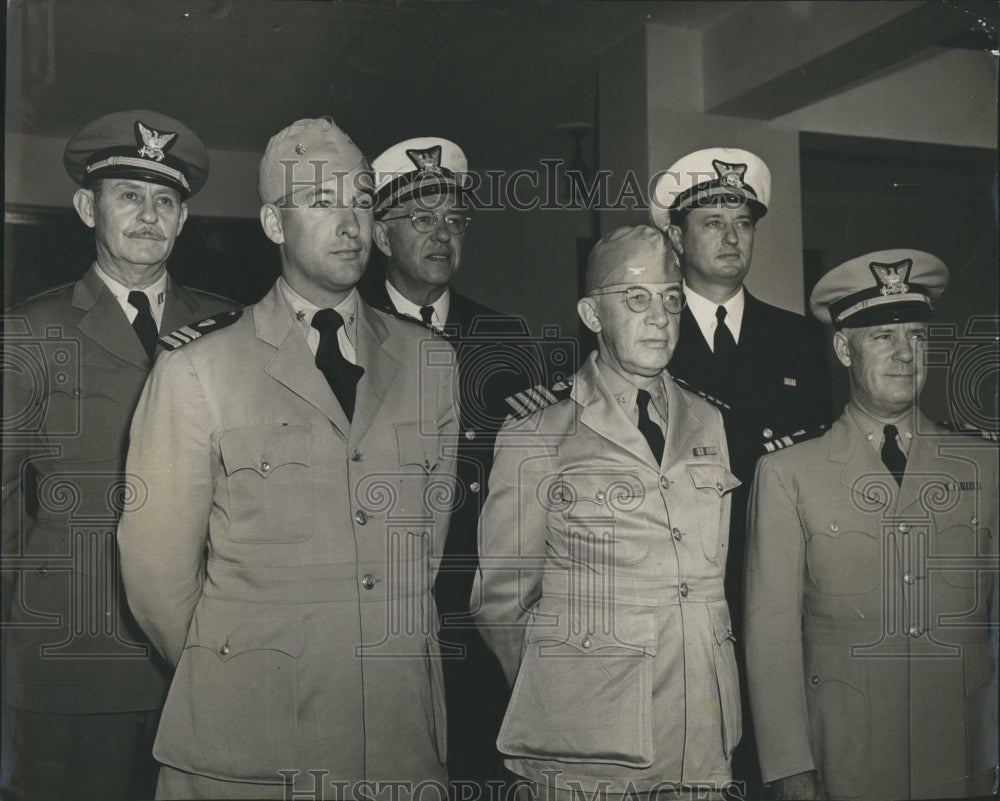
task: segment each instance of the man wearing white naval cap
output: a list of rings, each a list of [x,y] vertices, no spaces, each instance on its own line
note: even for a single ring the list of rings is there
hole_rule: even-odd
[[[417,783],[446,781],[444,706],[432,583],[450,511],[456,419],[453,401],[453,352],[444,342],[435,353],[421,327],[370,309],[354,290],[369,257],[372,225],[370,167],[357,147],[329,118],[300,120],[272,137],[259,166],[260,219],[266,235],[280,247],[282,272],[271,292],[234,322],[164,354],[145,389],[133,426],[128,468],[145,482],[148,497],[124,514],[119,533],[125,582],[133,612],[175,672],[154,751],[162,764],[159,798],[330,798],[362,792],[371,797],[407,797]]]
[[[833,348],[850,376],[850,403],[825,436],[764,457],[758,465],[749,517],[746,587],[747,658],[752,709],[764,781],[775,782],[778,798],[904,799],[985,796],[995,790],[997,747],[996,627],[997,623],[997,452],[995,442],[946,432],[927,419],[916,406],[926,375],[927,322],[949,276],[945,265],[931,254],[907,248],[870,253],[846,262],[826,274],[811,293],[812,314],[833,327]]]

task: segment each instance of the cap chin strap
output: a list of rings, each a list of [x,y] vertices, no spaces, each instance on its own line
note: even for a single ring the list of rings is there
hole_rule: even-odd
[[[922,293],[906,293],[865,299],[850,306],[837,314],[833,321],[837,325],[845,325],[850,317],[864,310],[888,304],[897,304],[903,302],[913,301],[925,303],[931,309],[930,299]]]
[[[86,172],[89,177],[96,171],[111,168],[118,168],[133,169],[149,175],[161,175],[181,186],[185,191],[190,192],[190,186],[186,177],[182,172],[163,164],[152,162],[146,159],[124,156],[110,156],[86,166]]]

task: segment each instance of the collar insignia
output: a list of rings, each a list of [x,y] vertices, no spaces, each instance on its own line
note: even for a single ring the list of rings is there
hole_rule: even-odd
[[[898,262],[888,264],[873,262],[869,265],[871,271],[878,282],[880,293],[884,296],[903,294],[909,291],[908,279],[913,264],[912,259],[905,259]]]
[[[158,162],[163,161],[166,152],[175,142],[178,133],[168,132],[160,132],[146,126],[141,121],[136,121],[135,127],[137,144],[140,145],[138,153],[142,157],[154,160]]]
[[[713,160],[712,164],[717,173],[719,180],[722,185],[734,188],[742,188],[744,185],[744,177],[747,170],[747,164],[728,164],[717,160]]]
[[[442,175],[440,163],[441,163],[442,148],[439,144],[430,148],[423,150],[410,149],[406,151],[406,154],[416,167],[419,173],[431,175]]]

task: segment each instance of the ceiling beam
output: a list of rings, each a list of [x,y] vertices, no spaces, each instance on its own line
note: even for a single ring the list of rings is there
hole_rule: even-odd
[[[975,17],[949,3],[939,2],[762,2],[752,3],[705,31],[703,39],[705,112],[769,120],[817,101],[848,85],[934,45],[975,24]]]

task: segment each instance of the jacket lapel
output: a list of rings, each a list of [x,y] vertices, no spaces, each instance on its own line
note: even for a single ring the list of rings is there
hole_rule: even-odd
[[[842,485],[858,496],[855,502],[861,504],[861,508],[868,508],[877,503],[886,514],[891,514],[896,505],[898,490],[896,482],[867,440],[864,433],[856,424],[847,409],[833,425],[830,434],[831,449],[830,456],[831,461],[845,464],[840,478]]]
[[[149,359],[121,306],[96,272],[96,267],[92,266],[75,286],[71,305],[85,313],[78,324],[79,330],[99,346],[116,357],[148,371],[150,367]]]
[[[386,326],[359,297],[358,302],[357,348],[358,362],[365,371],[358,385],[354,416],[350,428],[349,445],[353,446],[360,442],[371,426],[399,371],[399,361],[386,345],[390,335]]]
[[[669,376],[664,376],[663,383],[668,403],[668,420],[663,465],[672,465],[685,460],[689,444],[695,439],[701,439],[703,422],[692,409],[688,398],[678,388]]]
[[[196,317],[198,311],[195,299],[178,284],[171,279],[168,274],[165,296],[164,310],[159,330],[161,336],[172,332],[183,326],[200,320]]]
[[[267,295],[253,307],[254,321],[258,338],[275,347],[277,351],[265,367],[265,372],[292,392],[314,406],[326,416],[347,440],[350,429],[350,423],[322,373],[315,365],[315,360],[304,338],[294,328],[292,317],[278,289],[276,284]]]
[[[934,424],[915,409],[913,427],[914,435],[911,440],[902,484],[900,488],[896,514],[904,515],[911,506],[918,503],[920,494],[933,474],[941,472],[941,468],[935,469],[935,445],[929,438],[915,435],[919,431],[932,431]],[[927,514],[922,508],[917,515],[922,516]]]

